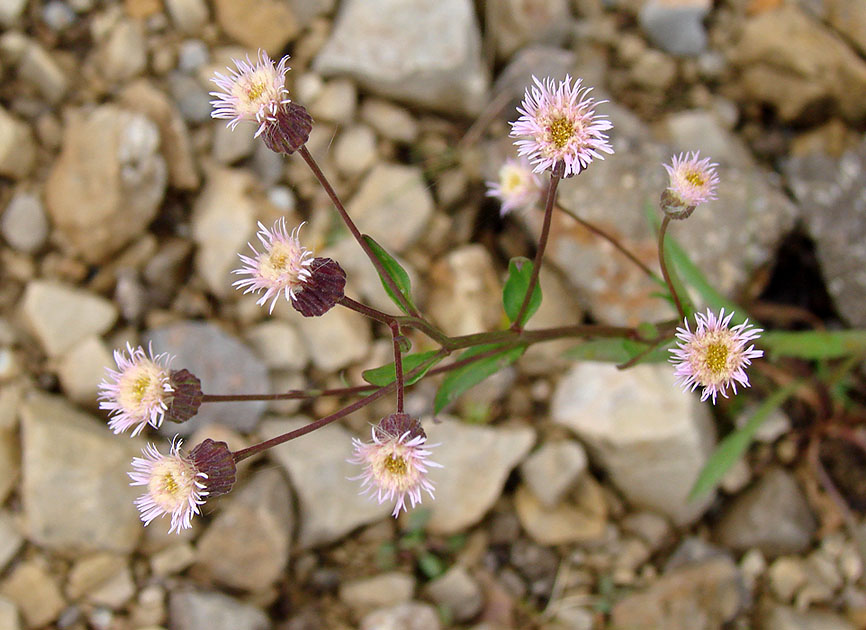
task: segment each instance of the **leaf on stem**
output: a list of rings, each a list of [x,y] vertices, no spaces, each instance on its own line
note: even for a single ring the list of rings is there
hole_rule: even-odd
[[[773,358],[782,357],[796,357],[809,360],[832,359],[857,355],[866,356],[866,330],[846,330],[842,331],[770,331],[763,333],[759,341],[760,346],[766,348]]]
[[[762,403],[743,426],[729,434],[721,441],[704,466],[689,494],[689,500],[699,499],[715,488],[727,472],[744,454],[752,442],[757,431],[770,414],[783,403],[800,385],[801,381],[795,381],[784,388],[775,392]]]
[[[648,349],[648,344],[642,343],[629,339],[622,339],[613,338],[589,340],[565,351],[564,356],[569,359],[590,361],[609,362],[619,364],[626,363]],[[656,363],[666,361],[670,356],[667,350],[669,342],[659,346],[641,359],[640,363]]]
[[[448,405],[469,389],[505,367],[515,362],[525,351],[526,347],[522,345],[502,350],[458,368],[448,374],[440,385],[434,400],[434,414],[438,414]],[[462,353],[458,360],[470,358],[496,349],[498,344],[486,344],[471,348]]]
[[[509,260],[508,277],[503,288],[502,297],[504,309],[510,322],[513,324],[518,315],[528,289],[533,270],[533,262],[525,257],[516,257]],[[538,282],[534,289],[522,321],[519,325],[523,326],[540,307],[542,300],[542,291]]]
[[[403,372],[407,377],[404,384],[407,386],[413,384],[422,378],[428,370],[441,361],[444,356],[437,357],[438,351],[435,350],[407,355],[402,358]],[[379,387],[387,386],[396,380],[395,366],[393,362],[376,368],[365,370],[362,374],[362,378],[372,385]],[[414,376],[408,377],[409,373],[423,365],[422,369]]]
[[[367,235],[361,235],[370,248],[398,289],[400,293],[407,303],[413,308],[416,308],[411,297],[411,282],[408,274],[396,260],[380,245],[371,237]],[[392,301],[405,313],[409,314],[408,310],[402,304],[380,272],[380,277],[384,290]]]

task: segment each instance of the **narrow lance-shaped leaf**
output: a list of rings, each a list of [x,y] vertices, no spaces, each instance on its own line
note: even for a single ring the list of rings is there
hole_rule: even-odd
[[[786,356],[812,360],[841,358],[846,356],[857,355],[866,356],[866,330],[847,330],[843,331],[801,331],[797,332],[781,331],[770,331],[763,334],[759,342],[761,346],[766,348],[771,356],[775,358]]]
[[[751,416],[744,426],[732,432],[721,441],[702,469],[689,495],[690,501],[700,498],[716,487],[727,472],[744,454],[753,440],[756,432],[773,411],[781,405],[797,388],[801,383],[797,381],[784,388],[775,392],[764,401]]]
[[[504,309],[510,322],[514,322],[518,315],[528,289],[533,270],[533,262],[526,257],[516,257],[509,260],[508,277],[503,288],[502,296]],[[521,326],[525,324],[538,309],[542,301],[541,285],[537,283],[534,289],[525,313],[521,322]]]
[[[438,414],[449,404],[473,386],[481,382],[504,367],[513,363],[522,355],[527,346],[516,346],[477,360],[454,370],[447,375],[438,389],[434,402],[434,413]],[[497,344],[487,344],[472,348],[462,353],[458,360],[464,359],[488,352],[497,348]]]
[[[413,308],[415,307],[411,297],[411,282],[408,274],[396,260],[380,245],[371,237],[367,235],[362,236],[380,262],[390,278],[393,280],[400,293],[407,303]],[[408,314],[408,312],[380,272],[380,277],[384,290],[392,301],[404,312]]]
[[[436,357],[438,351],[428,351],[406,355],[402,358],[403,371],[405,375],[421,366],[425,366],[419,372],[410,378],[406,378],[405,382],[406,386],[413,384],[422,378],[428,370],[445,357]],[[395,367],[393,362],[376,368],[365,370],[362,374],[362,378],[367,382],[378,387],[386,386],[396,380]]]
[[[565,351],[564,356],[569,359],[590,361],[609,362],[619,364],[627,362],[646,350],[649,345],[632,340],[614,338],[612,339],[595,339],[584,342]],[[661,345],[644,357],[640,362],[647,363],[663,362],[670,358],[666,348],[672,341]]]

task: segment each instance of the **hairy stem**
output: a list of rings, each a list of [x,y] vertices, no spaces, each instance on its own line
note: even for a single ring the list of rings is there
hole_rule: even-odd
[[[670,217],[666,215],[663,220],[659,229],[658,244],[659,260],[662,273],[666,284],[674,302],[679,315],[680,321],[685,320],[686,316],[681,300],[674,287],[667,267],[664,247],[666,231],[671,221]]]
[[[305,161],[327,194],[353,236],[398,300],[407,313],[416,317],[420,315],[402,294],[394,281],[385,269],[381,262],[372,250],[350,216],[330,183],[305,145],[297,151]]]
[[[583,219],[573,212],[557,204],[556,208],[573,219],[585,228],[611,244],[637,266],[649,277],[658,283],[663,284],[663,280],[634,254],[630,251],[615,237],[590,222]]]
[[[522,331],[522,321],[527,311],[533,293],[537,285],[543,257],[549,235],[556,190],[564,169],[564,163],[560,161],[555,164],[551,174],[547,194],[543,223],[529,284],[519,311],[510,329],[517,332]]]

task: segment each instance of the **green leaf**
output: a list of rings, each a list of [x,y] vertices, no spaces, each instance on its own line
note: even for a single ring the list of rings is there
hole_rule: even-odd
[[[402,362],[404,375],[419,367],[425,365],[416,375],[405,379],[405,386],[413,384],[422,378],[428,370],[441,360],[444,356],[436,357],[438,351],[428,351],[407,355],[402,358]],[[392,362],[376,368],[365,370],[362,374],[362,378],[367,382],[378,387],[387,386],[396,380],[395,364]]]
[[[508,277],[503,288],[502,297],[504,309],[510,322],[514,322],[518,315],[528,289],[533,270],[533,262],[526,257],[516,257],[509,260]],[[522,321],[520,325],[524,325],[538,309],[542,301],[542,292],[538,282],[534,289]]]
[[[704,466],[689,494],[689,500],[694,500],[702,497],[715,488],[725,474],[744,454],[752,442],[757,431],[770,414],[783,403],[797,388],[801,383],[797,381],[784,388],[775,392],[760,405],[748,420],[744,426],[732,432],[721,441]]]
[[[441,575],[445,572],[445,564],[436,556],[429,552],[423,552],[417,556],[418,567],[423,574],[429,579],[433,579]]]
[[[438,414],[449,404],[469,389],[494,374],[502,368],[515,362],[525,351],[526,346],[516,346],[493,354],[458,368],[448,374],[440,385],[434,400],[434,414]],[[471,348],[461,354],[458,360],[469,358],[498,348],[497,344],[486,344]]]
[[[568,359],[605,362],[610,362],[619,364],[627,362],[646,350],[648,345],[628,339],[597,339],[584,342],[567,350],[564,354]],[[642,359],[640,363],[655,362],[664,362],[670,356],[666,349],[670,342],[655,349]]]
[[[771,331],[763,333],[759,341],[760,346],[767,348],[774,358],[779,357],[795,357],[814,360],[839,358],[852,355],[866,355],[866,330],[847,330],[843,331],[803,331],[799,332]]]
[[[406,301],[413,309],[415,307],[411,297],[411,282],[408,274],[396,260],[382,247],[371,237],[363,234],[363,238],[369,246]],[[390,298],[403,312],[409,314],[380,272],[380,277],[384,290]]]

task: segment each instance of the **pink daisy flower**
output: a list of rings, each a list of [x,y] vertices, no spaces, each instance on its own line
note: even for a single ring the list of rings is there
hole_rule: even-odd
[[[257,235],[265,250],[260,254],[251,243],[249,245],[255,255],[251,257],[239,254],[243,266],[232,273],[251,276],[234,282],[233,286],[245,289],[244,294],[252,292],[265,292],[256,304],[261,305],[271,300],[269,312],[272,313],[277,300],[282,295],[290,302],[297,299],[297,295],[312,276],[310,266],[314,260],[312,252],[302,246],[298,238],[298,233],[303,224],[293,229],[291,233],[287,231],[285,218],[279,218],[269,231],[260,221]]]
[[[234,60],[237,69],[226,68],[228,75],[217,73],[211,81],[221,90],[209,93],[215,98],[211,103],[213,107],[212,118],[229,119],[228,125],[233,129],[243,120],[254,121],[260,125],[255,135],[260,135],[269,122],[276,122],[278,113],[282,106],[291,102],[285,85],[286,79],[288,56],[283,57],[276,66],[264,50],[259,50],[256,63],[251,62],[248,56],[245,60]]]
[[[751,364],[751,360],[763,356],[763,351],[755,349],[751,342],[759,338],[762,329],[755,328],[746,321],[729,329],[729,325],[734,313],[725,316],[725,312],[722,308],[717,318],[709,308],[706,314],[696,313],[696,330],[691,332],[687,318],[684,322],[686,328],[677,328],[678,347],[670,349],[678,382],[685,391],[694,391],[698,386],[703,387],[701,402],[710,397],[715,405],[717,393],[726,398],[728,385],[737,394],[737,383],[744,387],[751,386],[744,369]]]
[[[146,526],[157,517],[169,515],[171,520],[170,533],[190,528],[192,516],[200,513],[200,508],[208,494],[205,483],[208,476],[197,468],[193,460],[180,454],[181,440],[176,438],[172,441],[169,455],[162,455],[153,444],[147,444],[142,452],[145,457],[132,459],[133,472],[127,473],[132,480],[131,486],[145,486],[148,490],[134,501],[140,512],[140,517]]]
[[[117,434],[132,428],[132,436],[138,435],[148,423],[159,429],[172,400],[174,390],[168,365],[173,358],[166,353],[154,355],[150,345],[147,354],[141,346],[134,348],[127,342],[127,355],[121,350],[114,350],[114,357],[118,370],[106,369],[108,377],[99,384],[99,408],[110,412],[109,428]]]
[[[422,489],[434,499],[434,486],[427,478],[428,467],[442,467],[428,459],[431,453],[426,443],[426,435],[417,420],[413,420],[406,414],[393,414],[372,428],[372,442],[366,443],[353,437],[354,455],[349,461],[363,466],[363,473],[350,480],[362,480],[361,494],[375,495],[379,503],[396,501],[392,515],[396,518],[402,510],[407,510],[406,502],[407,496],[413,508],[422,501]]]
[[[501,203],[500,215],[504,216],[514,210],[531,207],[538,201],[541,191],[541,182],[525,159],[518,160],[508,159],[500,168],[498,174],[498,181],[486,181],[487,189],[486,196],[497,198]]]
[[[564,163],[564,177],[575,175],[585,168],[595,159],[604,159],[602,152],[610,154],[614,152],[604,132],[612,128],[612,124],[602,115],[596,114],[594,108],[596,104],[588,95],[592,88],[581,87],[581,79],[577,79],[572,87],[569,75],[556,85],[553,79],[547,78],[543,82],[533,75],[535,86],[527,87],[524,99],[517,111],[521,114],[517,121],[511,123],[512,129],[510,133],[511,137],[529,137],[515,142],[520,156],[528,156],[537,173],[552,169],[560,161]]]
[[[670,185],[668,189],[673,193],[673,197],[684,207],[691,208],[716,198],[716,189],[719,179],[715,169],[718,165],[711,162],[709,158],[699,159],[699,151],[672,156],[672,165],[663,164],[670,178]]]

